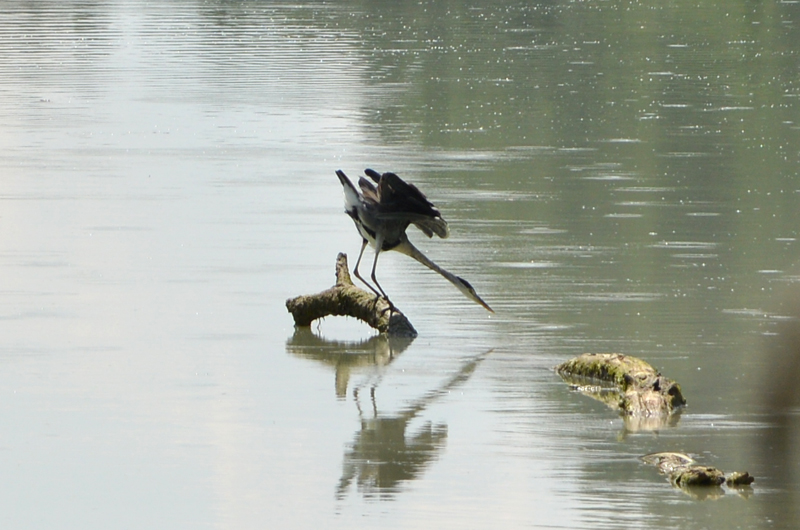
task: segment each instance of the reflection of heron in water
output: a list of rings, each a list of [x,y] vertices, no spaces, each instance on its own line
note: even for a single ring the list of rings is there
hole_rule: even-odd
[[[377,335],[361,341],[341,341],[325,339],[316,334],[309,328],[295,328],[294,334],[287,343],[287,352],[327,365],[335,370],[335,388],[337,397],[345,399],[351,375],[354,371],[359,372],[369,369],[378,373],[387,366],[411,344],[413,337]],[[359,388],[366,385],[362,384]]]
[[[358,181],[360,192],[340,169],[336,173],[344,189],[346,212],[353,220],[362,238],[362,246],[353,273],[377,295],[381,295],[392,305],[376,278],[376,266],[380,251],[395,250],[411,257],[444,277],[469,298],[488,310],[494,312],[477,294],[469,282],[445,270],[429,259],[408,240],[405,229],[412,223],[430,238],[435,234],[441,238],[447,238],[449,234],[448,225],[439,212],[415,186],[404,181],[394,173],[380,173],[367,168],[364,173],[377,183],[377,187],[363,176]],[[360,276],[358,269],[365,248],[368,243],[376,250],[370,277],[377,289]]]
[[[446,395],[454,388],[469,379],[481,361],[489,354],[491,350],[465,361],[457,372],[436,389],[428,392],[395,415],[379,416],[375,399],[375,390],[379,381],[370,386],[370,397],[372,405],[372,416],[364,417],[359,402],[358,392],[363,387],[356,387],[353,392],[361,421],[361,425],[344,456],[343,472],[337,490],[337,497],[343,498],[354,478],[363,496],[386,496],[396,492],[400,482],[416,479],[443,447],[447,436],[447,425],[427,423],[411,434],[407,433],[408,425],[440,397]]]

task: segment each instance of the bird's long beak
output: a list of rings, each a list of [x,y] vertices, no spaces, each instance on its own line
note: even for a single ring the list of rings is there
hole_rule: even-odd
[[[473,291],[469,292],[468,297],[472,299],[472,300],[480,305],[490,312],[495,313],[493,309],[479,296],[472,290]]]
[[[479,303],[479,304],[490,312],[495,313],[493,309],[485,302],[479,297],[476,296],[476,300],[475,301]]]

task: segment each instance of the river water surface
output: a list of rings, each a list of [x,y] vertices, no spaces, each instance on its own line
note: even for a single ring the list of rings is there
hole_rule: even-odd
[[[795,373],[773,363],[800,353],[781,333],[793,314],[783,302],[800,279],[797,233],[800,228],[800,5],[796,2],[387,2],[294,3],[222,0],[66,2],[7,0],[0,15],[0,506],[0,527],[11,529],[90,528],[796,528],[800,486]],[[388,341],[353,321],[333,319],[295,330],[284,300],[331,287],[337,252],[356,258],[361,241],[346,214],[336,168],[356,178],[366,167],[396,172],[422,189],[450,222],[451,238],[429,240],[412,228],[409,236],[432,259],[467,279],[496,311],[490,315],[421,265],[395,252],[380,256],[381,284],[420,332],[414,341]],[[552,370],[555,365],[583,352],[619,352],[641,357],[681,385],[689,406],[667,423],[626,421],[606,406],[571,390]],[[655,451],[681,451],[724,471],[747,470],[757,478],[751,489],[678,490],[638,458]]]

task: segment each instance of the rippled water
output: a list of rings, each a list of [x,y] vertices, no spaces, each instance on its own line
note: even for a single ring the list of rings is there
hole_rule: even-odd
[[[377,4],[119,0],[106,3],[6,2],[0,21],[0,268],[0,424],[0,521],[4,528],[315,528],[319,527],[466,528],[796,528],[798,499],[797,423],[794,370],[774,358],[793,309],[780,303],[797,281],[800,186],[798,178],[798,6],[795,2],[628,4],[602,2]],[[336,168],[355,176],[366,167],[394,171],[417,184],[441,210],[453,232],[446,242],[410,236],[433,260],[467,278],[498,313],[489,315],[435,275],[401,255],[381,255],[378,271],[383,286],[420,332],[414,341],[389,340],[345,319],[328,319],[307,329],[295,329],[283,301],[331,286],[337,252],[356,257],[361,242],[343,210]],[[690,405],[668,424],[632,421],[565,386],[551,368],[586,351],[615,351],[640,356],[680,383]],[[757,478],[752,489],[688,492],[675,489],[638,457],[656,451],[683,451],[726,471],[747,470]]]

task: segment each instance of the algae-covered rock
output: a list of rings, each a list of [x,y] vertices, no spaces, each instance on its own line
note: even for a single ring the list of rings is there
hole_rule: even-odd
[[[729,486],[744,486],[752,484],[754,482],[755,478],[747,472],[733,472],[727,475],[725,483]]]
[[[700,486],[719,486],[725,482],[725,477],[722,471],[710,466],[706,466],[695,464],[675,469],[669,474],[669,478],[672,483],[679,487]]]
[[[616,353],[586,353],[563,363],[555,368],[565,381],[578,385],[582,378],[593,379],[614,385],[617,394],[612,402],[606,393],[603,400],[627,415],[642,417],[655,417],[668,416],[686,403],[679,386],[676,382],[664,377],[649,364],[638,358]]]
[[[557,367],[558,373],[566,373],[570,375],[588,377],[615,384],[622,390],[626,390],[629,386],[636,385],[637,380],[643,382],[659,374],[650,365],[639,358],[616,353],[586,353],[563,363]]]

